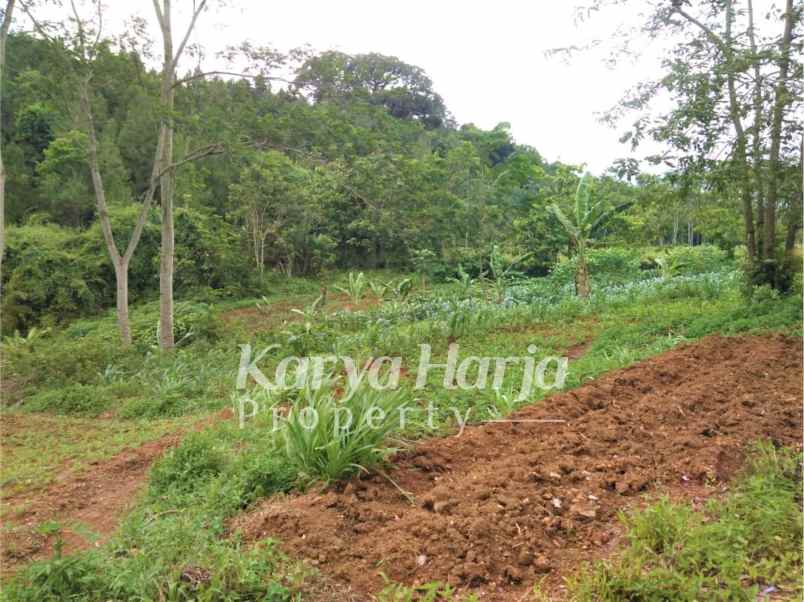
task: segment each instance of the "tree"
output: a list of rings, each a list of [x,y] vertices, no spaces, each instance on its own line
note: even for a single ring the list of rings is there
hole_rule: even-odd
[[[298,70],[294,83],[297,88],[308,92],[315,101],[364,99],[373,104],[384,106],[392,116],[402,119],[413,119],[419,121],[429,128],[441,127],[447,120],[446,109],[442,99],[432,88],[432,81],[421,68],[406,63],[395,57],[374,53],[351,56],[342,52],[328,51],[307,59]]]
[[[284,155],[276,151],[268,151],[260,154],[243,169],[238,183],[232,185],[230,192],[230,200],[236,211],[244,221],[246,227],[255,265],[262,275],[266,264],[266,247],[270,244],[277,250],[282,249],[284,257],[284,270],[290,276],[293,272],[293,254],[284,236],[293,226],[295,221],[303,216],[304,210],[300,202],[305,182],[305,174]]]
[[[804,5],[786,0],[781,11],[772,7],[767,18],[781,25],[781,33],[776,35],[761,34],[755,23],[753,2],[729,0],[669,0],[657,4],[641,30],[652,37],[676,35],[678,40],[663,63],[664,71],[656,80],[643,83],[625,97],[608,115],[613,124],[631,110],[645,111],[654,97],[661,92],[668,92],[674,105],[666,114],[642,114],[624,137],[635,147],[648,137],[666,144],[669,149],[653,160],[666,162],[680,171],[706,166],[705,170],[719,172],[736,186],[750,263],[749,270],[756,283],[766,283],[781,289],[787,286],[789,275],[785,272],[778,223],[781,218],[789,220],[792,216],[779,213],[780,195],[793,189],[787,181],[800,153],[798,140],[803,124],[789,117],[802,107],[801,23]],[[798,232],[798,218],[787,224]],[[606,1],[594,3],[599,8]]]
[[[593,238],[613,215],[629,207],[631,203],[625,203],[612,208],[606,209],[602,206],[602,201],[590,205],[589,175],[584,175],[579,182],[575,195],[573,212],[570,219],[556,204],[550,204],[550,210],[562,225],[570,238],[576,253],[575,289],[578,296],[585,299],[589,297],[591,291],[586,253],[587,245],[592,242]]]
[[[98,136],[92,104],[92,63],[97,54],[101,39],[102,7],[100,3],[96,3],[97,21],[94,25],[80,15],[75,3],[71,1],[72,17],[76,30],[71,32],[62,27],[61,36],[71,43],[71,54],[67,59],[67,75],[75,79],[79,94],[80,111],[85,121],[88,165],[95,197],[96,209],[106,247],[114,268],[116,284],[116,310],[118,327],[123,345],[130,345],[132,341],[128,309],[128,280],[129,264],[139,242],[156,188],[157,167],[156,163],[139,215],[125,251],[121,253],[114,238],[100,162]],[[40,23],[29,6],[22,4],[23,9],[31,20],[37,32],[54,45],[59,45],[52,35],[48,24]]]
[[[154,165],[154,171],[158,174],[162,215],[162,236],[160,258],[160,348],[166,350],[175,347],[173,323],[173,293],[175,241],[173,209],[175,188],[174,143],[174,130],[173,113],[175,105],[176,69],[199,16],[206,6],[206,0],[195,1],[190,22],[176,50],[173,43],[171,0],[160,0],[152,0],[162,37],[163,45],[163,62],[160,91],[160,106],[162,111],[157,158]]]
[[[2,84],[5,74],[5,65],[6,43],[13,15],[15,0],[7,0],[0,25],[0,110],[2,107]],[[0,268],[2,265],[2,261],[5,250],[5,188],[6,176],[2,153],[2,121],[0,118]]]

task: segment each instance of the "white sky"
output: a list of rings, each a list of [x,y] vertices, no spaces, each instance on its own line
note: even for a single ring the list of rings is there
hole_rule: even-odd
[[[559,58],[545,58],[545,51],[555,47],[584,44],[593,39],[606,39],[623,23],[638,21],[633,2],[628,10],[608,9],[578,27],[574,21],[575,0],[486,1],[428,0],[297,0],[293,2],[270,2],[263,0],[230,0],[227,6],[214,8],[201,16],[193,41],[204,45],[208,57],[228,45],[248,39],[257,45],[267,44],[283,50],[307,44],[318,50],[336,49],[351,53],[376,52],[391,55],[424,68],[459,124],[470,122],[487,129],[503,121],[510,122],[515,141],[533,146],[549,161],[557,160],[577,164],[585,163],[590,171],[601,174],[617,157],[631,156],[630,147],[617,142],[622,129],[616,131],[598,122],[597,114],[611,107],[629,87],[656,74],[661,49],[639,40],[635,46],[641,50],[639,61],[620,64],[615,70],[604,67],[603,60],[607,53],[604,49],[582,53],[568,64]],[[107,0],[106,31],[119,30],[125,17],[136,13],[155,24],[151,0]],[[176,0],[174,24],[176,38],[186,22],[188,0]],[[646,147],[639,155],[649,154]]]
[[[576,27],[573,0],[500,0],[496,2],[468,0],[297,0],[293,2],[269,2],[262,0],[241,0],[233,6],[205,14],[196,39],[208,47],[248,39],[286,49],[308,43],[317,50],[336,49],[349,53],[377,52],[394,56],[425,69],[458,123],[472,123],[488,129],[503,121],[508,121],[516,141],[535,147],[546,159],[586,165],[595,174],[604,171],[617,157],[630,156],[630,147],[617,142],[621,132],[599,123],[596,114],[613,106],[629,87],[657,73],[659,50],[643,44],[644,54],[638,64],[624,64],[612,71],[603,65],[605,50],[582,53],[569,64],[557,57],[546,59],[544,52],[554,47],[583,44],[594,38],[606,38],[623,22],[636,16],[621,10],[607,11]]]

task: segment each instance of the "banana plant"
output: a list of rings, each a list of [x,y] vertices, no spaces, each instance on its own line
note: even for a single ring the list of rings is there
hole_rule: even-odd
[[[355,274],[354,272],[350,272],[348,276],[348,282],[346,287],[336,286],[336,289],[348,295],[353,305],[356,304],[361,300],[364,291],[367,285],[365,274],[362,272]]]
[[[466,297],[471,295],[472,290],[476,283],[475,279],[470,276],[468,272],[466,272],[461,263],[458,263],[457,276],[449,278],[448,281],[458,285],[462,296]],[[485,276],[485,272],[481,272],[480,279],[481,279]]]
[[[663,280],[668,280],[674,277],[683,269],[688,266],[687,264],[669,255],[660,255],[655,258],[655,262],[659,268],[660,274]]]
[[[576,294],[582,298],[588,298],[591,292],[586,252],[594,237],[612,216],[628,208],[632,203],[624,203],[611,208],[604,208],[602,200],[592,204],[589,185],[590,176],[586,173],[580,180],[575,196],[574,213],[569,217],[555,204],[550,204],[549,209],[563,226],[576,250],[577,259],[575,277],[575,286]]]
[[[323,307],[326,302],[326,288],[322,288],[321,294],[309,305],[304,308],[292,308],[290,311],[299,315],[302,316],[305,321],[305,330],[309,333],[312,329],[312,322],[319,317],[323,310]]]
[[[492,246],[489,256],[489,265],[488,276],[485,276],[493,293],[497,303],[501,303],[507,286],[518,273],[516,269],[517,264],[528,258],[533,253],[529,252],[516,258],[509,262],[505,257],[496,244]]]
[[[369,281],[369,286],[372,292],[378,301],[382,301],[388,293],[391,283],[389,282],[384,283],[380,282]]]
[[[393,279],[385,282],[378,282],[368,281],[368,285],[372,292],[378,300],[391,299],[396,299],[404,301],[409,295],[412,290],[413,282],[412,278],[405,278],[395,283]]]
[[[409,296],[413,289],[413,280],[410,278],[405,278],[396,283],[392,288],[393,292],[395,296],[403,301]]]

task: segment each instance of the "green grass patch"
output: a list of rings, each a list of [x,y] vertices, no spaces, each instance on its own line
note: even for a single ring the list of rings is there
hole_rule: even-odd
[[[754,601],[762,591],[783,593],[791,599],[800,598],[802,590],[802,562],[801,457],[788,450],[775,448],[769,443],[761,443],[753,451],[747,472],[732,492],[723,499],[710,501],[704,511],[695,511],[688,504],[672,502],[665,498],[646,509],[620,518],[626,529],[627,548],[615,560],[597,563],[579,572],[568,584],[572,599],[595,601],[652,600],[737,600]]]

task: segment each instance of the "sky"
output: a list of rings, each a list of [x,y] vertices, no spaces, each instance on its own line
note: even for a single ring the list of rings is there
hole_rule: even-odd
[[[278,3],[251,0],[207,17],[204,29],[224,39],[268,41],[282,49],[308,43],[316,49],[337,49],[350,53],[377,52],[392,55],[425,69],[457,121],[490,129],[500,122],[510,122],[515,141],[535,147],[546,159],[576,164],[586,163],[589,170],[600,174],[618,157],[630,156],[630,148],[618,142],[621,133],[599,122],[599,113],[613,106],[629,87],[656,74],[661,51],[644,42],[640,60],[609,69],[604,64],[606,50],[589,51],[574,58],[569,64],[559,57],[547,58],[544,52],[555,47],[586,44],[592,39],[607,39],[621,23],[633,22],[636,15],[618,9],[597,15],[583,25],[576,25],[573,0],[490,1],[410,0],[395,2],[377,0],[325,1],[312,0]]]
[[[263,0],[230,0],[201,15],[193,40],[203,45],[209,58],[228,45],[247,40],[285,50],[307,44],[318,50],[336,49],[349,53],[380,52],[424,68],[456,120],[489,129],[501,122],[509,122],[515,141],[535,147],[547,160],[586,165],[588,170],[600,174],[617,158],[646,156],[657,149],[644,148],[632,154],[629,146],[617,142],[627,124],[617,131],[599,122],[599,113],[613,106],[629,87],[656,75],[662,51],[655,42],[637,40],[638,59],[609,68],[604,64],[606,41],[619,26],[640,22],[631,2],[629,8],[606,9],[580,25],[575,23],[575,0],[503,0],[491,1],[419,0],[296,0],[292,2],[271,2]],[[138,14],[156,26],[151,0],[107,0],[106,30],[119,28],[129,14]],[[544,55],[551,48],[586,44],[595,38],[605,41],[601,48],[581,53],[570,61]],[[174,31],[178,32],[187,22],[189,0],[174,1]]]

